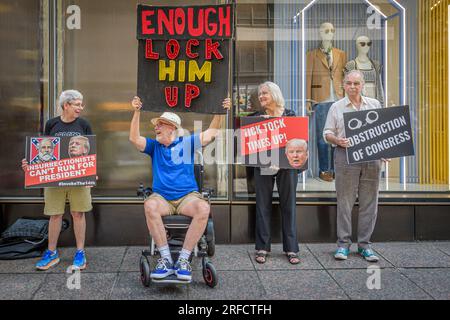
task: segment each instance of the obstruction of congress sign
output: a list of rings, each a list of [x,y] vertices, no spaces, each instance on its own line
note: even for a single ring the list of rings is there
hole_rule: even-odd
[[[26,137],[26,158],[29,164],[28,168],[25,173],[25,188],[31,188],[54,187],[96,186],[96,143],[95,136],[87,136],[59,137]]]
[[[289,169],[297,169],[306,170],[308,163],[308,117],[281,117],[275,118],[253,117],[240,117],[240,131],[239,135],[240,141],[238,145],[238,161],[245,165],[257,167],[275,167]]]
[[[138,56],[138,83],[137,94],[143,102],[143,110],[152,111],[196,112],[207,113],[227,113],[222,107],[222,102],[229,94],[230,62],[230,41],[233,37],[233,5],[192,6],[180,7],[163,7],[143,5],[137,5],[137,39],[139,43]]]
[[[392,107],[344,113],[344,121],[345,135],[349,142],[349,146],[347,149],[347,155],[348,163],[358,163],[371,161],[385,159],[414,155],[414,150],[411,125],[410,119],[409,106]]]

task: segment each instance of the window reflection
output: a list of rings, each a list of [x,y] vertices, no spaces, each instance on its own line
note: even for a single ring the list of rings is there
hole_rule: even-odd
[[[0,147],[1,158],[0,183],[0,196],[36,196],[40,194],[40,189],[32,189],[24,191],[24,176],[20,166],[21,159],[25,157],[25,137],[36,134],[41,129],[43,106],[43,90],[41,80],[43,80],[42,67],[42,31],[40,27],[40,1],[30,0],[17,1],[11,0],[6,0],[1,2],[0,11],[0,101],[1,105],[0,112],[0,130],[2,137]]]

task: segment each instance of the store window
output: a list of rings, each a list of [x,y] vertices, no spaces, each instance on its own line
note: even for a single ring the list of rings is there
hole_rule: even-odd
[[[334,183],[320,178],[320,158],[330,168],[332,163],[330,155],[319,154],[317,105],[328,98],[318,98],[308,93],[306,77],[307,53],[320,48],[321,40],[318,30],[323,23],[330,22],[334,31],[332,46],[345,53],[345,65],[358,66],[358,40],[362,37],[373,73],[365,94],[379,99],[385,106],[408,105],[411,116],[415,156],[394,159],[382,172],[381,193],[449,193],[450,168],[449,153],[448,25],[450,0],[272,0],[236,0],[236,40],[234,44],[232,72],[234,107],[233,114],[224,125],[234,129],[239,119],[260,109],[256,89],[259,84],[267,80],[276,82],[282,89],[287,107],[310,119],[310,167],[299,176],[298,197],[319,192],[334,194]],[[93,190],[95,196],[134,196],[139,183],[151,184],[151,166],[148,158],[136,151],[128,141],[128,131],[132,114],[130,102],[136,91],[137,75],[136,7],[139,0],[92,1],[86,0],[64,1],[4,0],[0,7],[0,32],[2,57],[0,71],[1,130],[3,137],[1,147],[1,157],[0,194],[5,197],[41,195],[41,190],[23,190],[23,175],[18,165],[23,156],[25,136],[41,132],[45,121],[61,112],[55,103],[48,104],[64,89],[75,88],[84,94],[86,102],[85,116],[91,122],[98,139],[98,187]],[[251,168],[236,164],[228,166],[223,154],[216,164],[206,164],[206,186],[216,190],[216,199],[254,200],[254,190]],[[195,120],[201,120],[203,129],[208,127],[213,116],[204,114],[183,114],[183,126],[192,132]],[[185,5],[220,4],[228,1],[180,1],[145,1],[149,5]],[[153,136],[149,121],[156,113],[143,113],[141,124],[142,135]]]
[[[0,106],[0,130],[2,137],[0,147],[0,196],[40,196],[40,190],[23,190],[24,176],[19,164],[25,156],[25,137],[39,132],[42,127],[42,120],[44,113],[44,94],[45,80],[43,72],[43,59],[44,35],[41,26],[45,24],[44,9],[39,1],[31,0],[16,1],[12,0],[5,0],[0,3]]]
[[[135,196],[140,182],[150,186],[152,173],[150,158],[138,152],[128,140],[130,123],[132,116],[131,98],[136,94],[138,45],[136,38],[136,7],[141,1],[132,0],[122,1],[101,1],[78,0],[76,1],[63,1],[59,11],[64,20],[70,19],[71,13],[65,13],[70,6],[78,6],[81,17],[80,28],[70,29],[61,21],[61,35],[58,40],[61,50],[59,61],[60,77],[58,86],[65,89],[76,88],[84,94],[86,102],[85,116],[91,123],[97,137],[98,171],[99,178],[98,185],[93,191],[95,196]],[[205,187],[215,190],[216,199],[227,199],[227,166],[223,159],[220,164],[205,164]],[[187,113],[180,113],[183,127],[192,133],[194,129],[194,121],[201,121],[203,130],[207,129],[212,119],[212,115]],[[141,115],[141,134],[154,138],[153,127],[149,120],[161,113],[146,112]],[[191,5],[211,4],[211,1],[144,1],[148,5]]]
[[[274,81],[281,87],[287,106],[299,115],[309,117],[310,156],[308,169],[300,174],[297,190],[299,197],[314,193],[334,193],[332,150],[321,143],[320,139],[324,118],[319,115],[343,94],[341,85],[344,72],[354,69],[362,70],[366,77],[365,95],[379,100],[384,107],[408,105],[411,117],[415,155],[394,159],[383,168],[380,189],[382,193],[449,192],[449,130],[447,38],[448,1],[418,1],[412,0],[392,1],[309,0],[305,1],[237,1],[237,26],[235,86],[235,114],[237,118],[248,115],[259,108],[256,92],[257,85],[265,81]],[[319,28],[326,23],[332,40],[333,56],[333,90],[324,83],[331,84],[326,79],[310,81],[309,67],[311,54],[320,48],[324,40],[319,33]],[[233,175],[233,195],[236,200],[254,199],[254,187],[252,177],[252,168],[235,165]],[[256,65],[257,55],[264,56],[267,61],[265,70],[250,70]],[[267,24],[253,23],[254,12],[265,12]],[[321,70],[313,70],[317,75]],[[321,172],[329,172],[328,177]]]

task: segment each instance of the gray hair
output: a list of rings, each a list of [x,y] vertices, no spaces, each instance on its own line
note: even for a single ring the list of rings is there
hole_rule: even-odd
[[[43,142],[48,141],[50,141],[52,149],[54,149],[54,147],[53,142],[51,138],[44,138],[38,142],[38,146],[37,146],[39,150],[41,147]]]
[[[364,83],[365,85],[365,81],[364,74],[359,70],[356,69],[352,70],[345,74],[344,80],[344,84],[347,81],[351,74],[352,75],[359,75],[361,79],[363,85]]]
[[[258,96],[262,87],[266,86],[268,88],[271,95],[277,106],[281,107],[285,107],[285,101],[282,93],[280,87],[276,84],[272,82],[268,81],[266,81],[258,86]]]
[[[64,109],[64,104],[66,103],[70,103],[71,101],[78,100],[83,100],[83,96],[79,91],[75,90],[67,90],[62,92],[59,98],[59,104],[62,109]]]
[[[296,139],[298,138],[289,140],[285,146],[285,152],[287,155],[288,149],[288,148],[292,146],[293,147],[304,147],[306,153],[308,150],[308,145],[306,141],[302,139]]]

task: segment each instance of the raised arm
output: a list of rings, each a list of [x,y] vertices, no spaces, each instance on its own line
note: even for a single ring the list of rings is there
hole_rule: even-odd
[[[215,115],[208,129],[201,133],[200,134],[200,139],[202,146],[204,146],[210,143],[218,134],[222,123],[225,118],[225,115]],[[231,102],[230,98],[226,98],[225,100],[224,98],[222,105],[224,109],[229,110],[231,106]]]
[[[132,107],[133,107],[134,111],[133,117],[131,122],[129,139],[132,144],[141,152],[145,150],[146,144],[146,139],[140,135],[140,111],[142,107],[142,103],[139,97],[134,97],[131,103]]]

